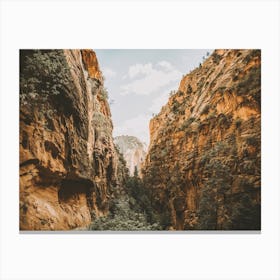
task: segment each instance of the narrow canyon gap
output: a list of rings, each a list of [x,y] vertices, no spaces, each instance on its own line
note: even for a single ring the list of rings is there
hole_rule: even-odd
[[[102,224],[114,226],[113,230],[225,230],[229,229],[260,230],[261,177],[261,50],[216,50],[198,67],[182,78],[178,90],[173,93],[168,102],[150,122],[150,142],[147,153],[135,139],[129,138],[137,147],[137,160],[142,159],[133,175],[134,161],[126,155],[129,164],[114,143],[112,132],[113,127],[108,99],[108,93],[104,87],[104,80],[94,50],[20,50],[20,230],[31,230],[105,229]],[[123,144],[123,138],[118,138],[116,142]]]

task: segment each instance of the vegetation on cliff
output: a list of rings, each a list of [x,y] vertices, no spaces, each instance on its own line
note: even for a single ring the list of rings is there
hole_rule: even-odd
[[[102,74],[99,67],[95,53],[91,50],[20,50],[20,172],[20,230],[65,230],[88,226],[95,215],[107,214],[109,206],[109,201],[113,198],[114,194],[122,191],[123,182],[127,176],[124,164],[121,161],[113,143],[111,114],[107,98],[107,93],[104,87]]]
[[[171,95],[167,104],[162,109],[160,113],[152,119],[150,123],[151,141],[148,153],[142,173],[145,186],[151,194],[153,210],[159,214],[165,212],[171,221],[171,228],[182,230],[194,229],[209,230],[245,229],[252,230],[260,229],[261,148],[260,144],[261,134],[260,116],[261,104],[261,83],[260,50],[217,50],[205,60],[201,66],[182,78],[178,91]]]
[[[93,223],[89,227],[90,230],[110,230],[114,231],[118,230],[129,231],[157,230],[161,230],[163,229],[158,218],[153,216],[154,214],[153,210],[151,206],[151,201],[147,194],[147,190],[144,188],[142,180],[139,178],[137,168],[135,168],[134,175],[127,177],[126,183],[124,187],[124,191],[121,195],[110,201],[109,210],[109,214],[106,216],[104,216],[93,219]]]
[[[94,230],[257,230],[261,227],[261,50],[216,50],[198,67],[183,77],[177,91],[171,93],[168,102],[150,122],[150,143],[147,156],[143,144],[134,137],[124,136],[113,139],[112,132],[113,127],[108,99],[108,95],[95,53],[90,50],[21,50],[20,58],[20,230],[64,230],[78,228]]]

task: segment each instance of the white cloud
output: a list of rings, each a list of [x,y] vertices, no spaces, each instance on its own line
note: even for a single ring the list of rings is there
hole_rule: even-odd
[[[149,143],[149,122],[152,117],[151,115],[147,115],[141,114],[133,118],[126,120],[120,125],[114,127],[114,136],[124,135],[135,136],[147,144]]]
[[[150,74],[153,70],[152,63],[149,63],[145,64],[136,64],[129,67],[128,74],[125,76],[128,77],[131,79],[132,79],[138,76],[138,77],[142,75],[146,76]]]
[[[133,94],[140,95],[148,95],[170,84],[171,82],[178,81],[178,83],[181,78],[183,73],[175,69],[169,62],[165,61],[160,61],[162,62],[157,63],[157,68],[153,67],[152,63],[144,64],[137,64],[129,67],[128,73],[126,77],[134,78],[143,73],[144,77],[136,79],[125,85],[121,86],[121,90],[120,94],[123,95]]]
[[[153,100],[152,103],[151,107],[148,109],[153,113],[158,114],[161,108],[166,104],[167,104],[167,103],[169,96],[169,92],[166,92],[162,94]]]
[[[102,71],[106,79],[107,78],[114,78],[116,76],[116,72],[109,68],[104,68],[103,71]]]
[[[167,61],[161,61],[157,63],[159,64],[158,65],[164,69],[168,71],[170,71],[174,69],[175,68],[171,65],[172,64]]]

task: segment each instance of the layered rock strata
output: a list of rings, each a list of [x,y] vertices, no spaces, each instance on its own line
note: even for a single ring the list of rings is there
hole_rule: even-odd
[[[95,53],[91,50],[20,50],[20,57],[20,219],[20,230],[66,230],[86,227],[97,216],[107,214],[110,197],[115,194],[122,184],[125,175],[114,146],[112,135],[112,125],[110,109],[107,100],[107,93],[103,84],[103,79]]]
[[[216,50],[206,59],[202,65],[183,77],[177,91],[169,100],[158,115],[153,118],[150,123],[150,144],[143,172],[145,184],[150,193],[154,210],[158,213],[166,213],[168,229],[260,229],[261,162],[261,55],[260,50]]]

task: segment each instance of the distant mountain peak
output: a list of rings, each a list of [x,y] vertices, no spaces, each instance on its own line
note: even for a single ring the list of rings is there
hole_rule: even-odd
[[[147,147],[146,143],[140,141],[137,137],[133,136],[126,135],[122,135],[114,138],[114,141],[117,146],[122,154],[123,154],[124,158],[126,161],[127,167],[131,176],[133,175],[135,168],[135,166],[139,172],[141,169],[142,163],[143,162],[144,162],[146,155]]]

